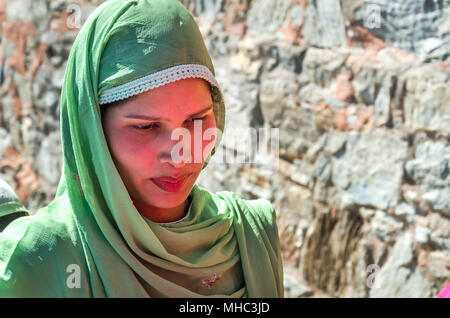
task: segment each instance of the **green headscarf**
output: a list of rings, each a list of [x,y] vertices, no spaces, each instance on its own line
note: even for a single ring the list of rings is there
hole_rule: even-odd
[[[18,217],[26,215],[30,215],[27,210],[20,201],[18,197],[10,187],[4,180],[0,179],[0,232],[11,222]]]
[[[190,212],[186,218],[169,224],[158,224],[142,217],[136,209],[112,160],[102,128],[100,113],[101,104],[131,96],[168,82],[187,77],[199,77],[209,81],[213,98],[217,127],[223,131],[225,113],[222,95],[214,78],[214,69],[197,25],[190,14],[178,0],[110,0],[99,6],[89,17],[77,36],[68,60],[61,98],[61,131],[63,150],[63,172],[54,201],[34,214],[16,219],[0,235],[0,296],[15,297],[256,297],[283,297],[283,270],[275,212],[268,199],[243,200],[231,191],[212,193],[197,185],[192,188]],[[207,278],[217,278],[224,274],[220,284],[209,284]],[[75,275],[80,273],[79,287]],[[242,283],[238,280],[242,272]]]

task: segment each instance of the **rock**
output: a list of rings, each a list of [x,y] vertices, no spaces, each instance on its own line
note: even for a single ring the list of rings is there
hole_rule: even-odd
[[[405,165],[405,170],[410,178],[419,184],[423,191],[422,199],[430,205],[433,210],[439,211],[446,215],[450,215],[450,147],[443,142],[438,142],[426,141],[417,145],[414,159],[407,161]]]
[[[33,82],[32,87],[32,91],[33,101],[40,106],[43,105],[43,101],[41,99],[44,94],[48,89],[48,84],[52,82],[53,68],[47,63],[43,63],[37,70]],[[45,108],[45,106],[42,107]]]
[[[412,235],[408,232],[404,232],[397,240],[386,262],[377,273],[373,285],[370,290],[369,294],[370,298],[387,297],[416,298],[421,297],[430,297],[432,287],[430,283],[421,273],[418,267],[414,263],[414,255]]]
[[[248,29],[249,34],[257,35],[262,34],[274,34],[283,24],[287,15],[290,5],[289,1],[281,0],[283,1],[263,0],[258,1],[252,1],[249,9],[247,15],[247,20],[246,22]]]
[[[191,4],[190,8],[192,13],[196,14],[197,15],[201,15],[209,20],[213,20],[221,10],[223,6],[224,2],[224,0],[210,0],[206,1],[202,0],[196,0],[194,1],[190,1]]]
[[[11,138],[7,130],[2,127],[0,127],[0,158],[3,158],[3,155],[6,149],[8,149],[12,144]]]
[[[424,129],[432,131],[439,131],[450,132],[450,107],[447,106],[450,98],[450,86],[445,78],[438,78],[443,75],[424,67],[411,70],[407,75],[407,80],[405,97],[404,102],[404,111],[405,125],[415,129]]]
[[[289,208],[294,211],[295,211],[300,215],[301,219],[309,222],[313,220],[315,213],[315,211],[311,193],[311,191],[300,186],[294,184],[290,184],[286,189],[288,202],[289,202]]]
[[[436,213],[431,213],[424,218],[422,218],[422,224],[423,226],[427,226],[431,230],[433,234],[440,236],[446,237],[450,237],[450,220],[447,218],[442,218],[441,214],[434,212]]]
[[[301,73],[302,69],[303,60],[307,50],[303,47],[299,47],[294,45],[287,44],[282,42],[274,42],[270,41],[263,44],[263,48],[264,56],[266,61],[265,70],[270,71],[277,66],[281,66],[285,70],[296,73]]]
[[[249,81],[255,81],[259,80],[263,66],[264,62],[262,58],[264,55],[264,47],[273,41],[273,37],[264,35],[256,37],[248,37],[238,42],[238,53],[230,57],[230,63],[233,69],[233,70],[247,74]]]
[[[259,99],[261,107],[262,114],[264,118],[264,122],[270,123],[273,127],[280,127],[283,120],[285,122],[294,120],[301,119],[298,115],[294,117],[283,116],[283,109],[292,109],[296,111],[296,104],[291,105],[290,103],[295,100],[299,87],[293,74],[281,68],[277,68],[273,71],[265,74],[265,75],[261,80],[261,87]],[[299,131],[299,126],[294,126],[295,131]]]
[[[344,151],[346,142],[347,140],[348,134],[344,132],[337,132],[335,133],[329,134],[328,139],[327,137],[326,143],[324,149],[327,152],[332,155],[337,155],[340,151]]]
[[[317,180],[314,184],[313,196],[314,200],[321,202],[326,202],[328,195],[328,189],[325,183],[320,180]]]
[[[442,237],[438,236],[433,233],[431,236],[431,241],[434,245],[435,247],[440,249],[449,250],[450,248],[450,239],[446,237]]]
[[[432,59],[445,59],[448,55],[450,51],[449,43],[450,39],[450,28],[448,23],[450,15],[450,1],[446,0],[439,1],[417,0],[407,0],[397,1],[378,0],[367,2],[354,8],[355,20],[363,22],[370,31],[375,35],[383,39],[388,45],[400,48],[418,54],[424,61],[428,61]]]
[[[36,171],[38,171],[40,176],[40,182],[46,191],[49,191],[57,185],[62,171],[62,164],[60,155],[62,152],[61,146],[60,135],[58,131],[54,132],[42,141],[41,149],[37,156],[36,161]]]
[[[254,183],[246,181],[244,178],[242,181],[241,179],[241,191],[246,197],[255,198],[264,198],[270,201],[273,201],[273,191],[270,189],[264,188],[254,184]]]
[[[8,0],[7,4],[6,9],[7,20],[12,21],[28,22],[33,20],[33,3],[38,3],[41,1],[25,0]]]
[[[60,95],[58,92],[52,91],[47,91],[46,93],[45,91],[43,98],[43,102],[42,106],[45,108],[50,108],[54,107],[58,103]]]
[[[394,102],[393,88],[395,88],[397,84],[397,78],[394,74],[403,72],[402,65],[398,63],[390,67],[383,64],[384,60],[380,60],[357,65],[353,67],[354,76],[351,83],[354,88],[354,96],[358,103],[368,105],[374,105],[374,109],[375,121],[378,126],[386,125],[390,119],[390,104]]]
[[[347,105],[347,103],[342,101],[341,100],[326,96],[324,98],[325,103],[330,106],[336,111],[343,108]],[[339,97],[342,98],[344,97]]]
[[[441,251],[433,251],[428,254],[426,260],[426,268],[430,275],[437,278],[449,281],[450,277],[450,249]]]
[[[299,280],[291,276],[286,275],[284,276],[284,280],[285,296],[288,298],[296,298],[309,297],[313,296],[314,292],[307,284],[303,283]]]
[[[348,136],[345,153],[333,157],[332,176],[332,182],[337,188],[350,194],[355,202],[362,205],[369,204],[381,209],[386,209],[389,207],[394,207],[398,201],[398,194],[403,172],[402,164],[406,157],[407,147],[406,143],[402,141],[400,137],[375,130],[360,135],[360,138],[352,140],[352,138]]]
[[[313,162],[315,161],[318,154],[325,146],[327,143],[328,134],[323,134],[317,142],[315,143],[310,147],[308,149],[307,154],[306,152],[305,157],[309,162]]]
[[[296,160],[294,161],[295,165],[295,168],[291,171],[289,176],[291,180],[295,182],[300,185],[307,187],[310,187],[310,182],[312,178],[311,172],[312,166],[308,163],[302,160]]]
[[[318,179],[324,183],[327,183],[331,176],[331,162],[327,155],[322,154],[318,159],[315,164],[312,173],[313,176],[318,177]]]
[[[62,87],[64,79],[65,72],[61,70],[54,72],[54,76],[52,78],[52,83],[53,87],[57,88],[58,89],[62,89]]]
[[[369,255],[370,251],[366,244],[367,243],[364,239],[359,245],[359,250],[353,254],[356,263],[354,266],[350,266],[351,262],[347,262],[345,269],[348,277],[352,277],[352,283],[347,285],[346,288],[343,289],[341,297],[346,297],[367,298],[368,294],[367,281],[367,270],[369,259]]]
[[[373,232],[380,238],[387,243],[393,235],[403,228],[403,224],[385,213],[385,212],[381,210],[377,210],[374,217],[371,221],[371,227]]]
[[[302,72],[300,81],[307,79],[308,83],[310,81],[321,87],[329,86],[335,82],[336,78],[348,55],[347,53],[325,49],[321,49],[312,47],[307,50],[303,61]],[[330,90],[329,96],[333,95]]]
[[[382,83],[382,85],[379,91],[375,101],[374,107],[375,123],[377,127],[382,126],[388,124],[391,116],[390,110],[391,98],[391,91],[395,81],[392,75],[387,75]]]
[[[420,226],[416,226],[415,229],[415,238],[416,242],[422,245],[424,245],[428,243],[430,239],[430,236],[431,232],[428,228]]]
[[[354,211],[340,211],[336,214],[319,212],[316,217],[313,224],[308,228],[300,259],[300,270],[305,280],[332,295],[340,295],[350,285],[357,281],[361,273],[355,273],[353,269],[358,266],[358,260],[366,255],[360,241],[362,233],[361,229],[363,222],[359,214]]]
[[[249,83],[246,83],[243,75],[235,77],[235,81],[231,82],[223,81],[223,90],[225,98],[227,102],[227,113],[224,134],[221,144],[229,149],[235,149],[243,154],[250,152],[248,146],[242,143],[242,133],[246,133],[246,138],[252,137],[249,135],[251,127],[261,127],[263,123],[263,118],[259,108],[257,105],[258,93],[257,85]],[[226,77],[225,73],[223,76]]]
[[[283,156],[293,160],[301,158],[306,153],[308,149],[319,137],[319,133],[314,124],[313,116],[314,116],[313,112],[308,109],[301,108],[297,109],[289,109],[285,108],[281,117],[279,140],[280,152]],[[261,103],[261,108],[267,108],[269,105],[263,106]],[[267,109],[263,112],[267,113]]]
[[[344,107],[346,103],[345,102],[349,101],[354,95],[354,89],[351,83],[351,73],[347,71],[343,71],[338,75],[336,84],[335,89],[335,96],[337,100],[342,102],[339,108],[340,108]]]
[[[355,206],[355,202],[353,200],[352,196],[349,195],[345,193],[340,196],[340,202],[339,209],[344,210],[350,209],[351,208]]]
[[[447,189],[437,190],[431,190],[423,194],[423,198],[425,202],[426,202],[430,205],[432,209],[436,211],[440,211],[443,215],[450,216],[450,189],[446,188]]]
[[[414,219],[415,213],[415,208],[412,206],[406,203],[401,203],[395,207],[395,215],[405,218],[405,220],[409,222],[410,223],[414,223],[415,217]]]
[[[419,190],[415,188],[413,188],[408,185],[402,185],[403,192],[403,196],[406,202],[412,205],[417,203],[419,199]]]
[[[360,215],[366,220],[369,220],[375,215],[376,211],[376,210],[368,208],[362,207],[359,210]],[[342,197],[347,197],[351,199],[352,198],[348,195],[346,195]]]
[[[367,67],[361,67],[356,73],[352,81],[352,86],[354,87],[355,93],[354,93],[356,100],[360,103],[367,105],[374,105],[376,98],[376,85],[377,81],[376,78],[377,72],[377,68],[373,67]]]
[[[434,244],[436,248],[445,249],[450,249],[450,222],[447,218],[443,218],[439,213],[432,213],[426,217],[422,223],[422,225],[428,227],[431,231],[431,242]]]
[[[339,1],[329,0],[310,0],[307,5],[304,24],[302,28],[302,35],[306,43],[313,46],[326,47],[339,47],[347,45],[345,26],[340,3]]]
[[[310,108],[313,105],[317,105],[328,98],[332,93],[331,88],[327,87],[324,88],[314,83],[306,82],[301,85],[298,96],[299,99],[302,103],[302,107],[306,107]],[[302,74],[299,78],[299,80],[302,80]]]

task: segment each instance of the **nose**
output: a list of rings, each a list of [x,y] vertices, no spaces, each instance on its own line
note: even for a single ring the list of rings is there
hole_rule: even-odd
[[[161,157],[160,161],[162,164],[167,163],[168,163],[174,167],[175,168],[181,168],[185,166],[187,164],[186,163],[190,162],[190,156],[186,157],[185,157],[182,155],[176,156],[172,158],[172,154],[170,153],[165,152],[159,157]]]
[[[182,141],[175,141],[171,140],[166,142],[168,146],[160,155],[160,161],[163,165],[163,163],[168,163],[175,168],[182,168],[188,163],[192,162],[191,147],[191,143],[189,138],[182,138]]]

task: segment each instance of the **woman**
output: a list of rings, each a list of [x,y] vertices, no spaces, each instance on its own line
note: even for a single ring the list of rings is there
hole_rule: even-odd
[[[245,201],[227,190],[214,194],[194,184],[220,140],[220,135],[214,139],[214,149],[205,136],[212,129],[223,132],[225,115],[223,99],[214,75],[214,69],[197,25],[188,11],[176,0],[110,0],[98,7],[84,24],[75,41],[68,61],[61,98],[61,130],[64,162],[62,175],[54,201],[33,215],[16,219],[0,235],[0,296],[17,297],[283,297],[283,269],[274,208],[266,199]],[[191,139],[174,140],[171,135],[175,130],[191,135]],[[199,135],[202,157],[198,161]],[[182,152],[175,151],[181,142]]]

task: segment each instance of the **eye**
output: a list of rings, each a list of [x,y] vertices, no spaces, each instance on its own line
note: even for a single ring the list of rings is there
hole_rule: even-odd
[[[190,122],[201,121],[205,120],[208,116],[203,116],[205,117],[196,118],[192,118],[188,121]]]
[[[156,130],[154,129],[159,128],[159,124],[151,123],[153,124],[143,125],[135,125],[132,127],[138,130]]]
[[[160,124],[158,123],[150,123],[152,124],[140,125],[133,125],[132,127],[137,130],[140,131],[153,131],[158,129],[159,127],[160,129]],[[205,117],[195,118],[191,118],[185,122],[192,123],[196,121],[201,121],[205,120],[208,116],[203,116]]]

